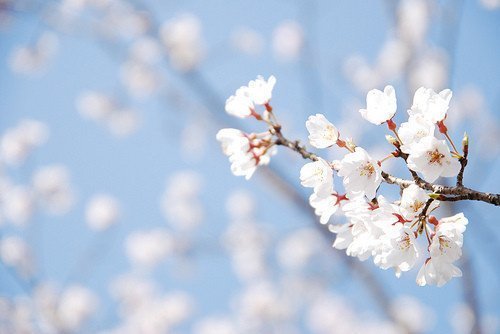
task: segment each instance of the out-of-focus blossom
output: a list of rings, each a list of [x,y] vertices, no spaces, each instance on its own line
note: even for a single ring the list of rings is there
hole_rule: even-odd
[[[294,270],[301,270],[306,266],[321,249],[323,242],[321,235],[314,229],[307,228],[299,230],[288,235],[279,245],[277,249],[278,260],[283,267]]]
[[[289,61],[297,59],[299,56],[304,44],[304,33],[302,28],[297,22],[293,21],[285,21],[278,25],[273,32],[273,36],[272,43],[274,53],[277,58],[284,61]]]
[[[19,122],[17,126],[8,129],[0,139],[0,160],[9,165],[18,165],[24,162],[33,149],[42,145],[45,143],[48,137],[49,131],[47,127],[43,122],[27,119]]]
[[[40,202],[50,211],[57,214],[62,214],[68,211],[73,205],[75,196],[71,186],[69,172],[65,166],[58,165],[44,167],[36,171],[33,177],[33,186],[35,195]]]
[[[204,211],[201,203],[199,197],[200,190],[202,185],[202,176],[193,171],[182,171],[171,175],[167,183],[166,188],[161,201],[161,208],[165,218],[172,226],[181,231],[190,231],[199,226],[203,219],[204,215]]]
[[[408,296],[398,296],[392,303],[391,308],[391,312],[396,319],[402,324],[406,325],[408,330],[415,333],[424,333],[434,328],[436,317],[433,311],[427,306],[414,297]]]
[[[97,308],[98,302],[97,296],[91,290],[79,285],[73,285],[64,290],[59,300],[57,312],[60,329],[64,331],[74,332],[81,328],[82,325],[93,315]]]
[[[204,48],[201,33],[201,24],[198,18],[192,14],[185,13],[177,16],[162,24],[160,31],[161,38],[165,46],[171,62],[174,67],[181,71],[189,71],[194,69],[202,61],[204,54]]]
[[[254,56],[261,54],[262,50],[264,46],[264,40],[262,36],[256,31],[246,27],[236,29],[231,36],[231,43],[235,49],[247,54]]]
[[[132,134],[138,127],[140,120],[138,113],[134,110],[129,108],[124,108],[120,106],[108,95],[97,92],[84,92],[77,100],[76,105],[79,112],[82,116],[93,121],[95,121],[103,125],[114,135],[118,137],[123,137]]]
[[[139,98],[143,98],[151,96],[155,92],[156,92],[160,84],[160,79],[155,71],[150,67],[142,63],[135,61],[128,61],[121,66],[121,76],[122,82],[132,96]]]
[[[194,325],[193,332],[195,334],[237,334],[238,330],[233,322],[230,318],[222,317],[209,317],[200,320]]]
[[[430,10],[428,2],[424,0],[403,0],[398,7],[398,32],[404,41],[412,45],[419,45],[423,42],[427,32],[429,23]]]
[[[112,225],[116,223],[120,216],[120,207],[118,201],[113,197],[109,195],[105,194],[100,194],[92,197],[87,204],[86,210],[85,214],[87,223],[92,230],[98,231],[102,231],[108,229]]]
[[[430,89],[439,90],[446,86],[448,78],[448,63],[446,55],[440,50],[432,50],[418,58],[417,62],[409,68],[409,81],[410,89],[413,91],[422,86],[432,88]]]
[[[25,225],[30,219],[34,213],[35,209],[35,203],[33,191],[27,187],[21,186],[11,186],[5,194],[1,194],[3,202],[1,209],[6,220],[7,220],[16,225]]]
[[[486,9],[493,10],[500,8],[500,0],[480,0],[481,3]]]
[[[0,257],[1,261],[7,265],[12,267],[23,277],[29,277],[34,271],[32,253],[28,245],[25,240],[20,237],[13,235],[9,235],[11,236],[6,236],[0,239]]]
[[[250,218],[254,214],[256,204],[251,194],[244,190],[239,190],[231,193],[228,198],[226,202],[226,210],[232,219],[237,220],[244,220]]]
[[[158,228],[147,231],[138,231],[130,233],[128,236],[125,243],[125,250],[128,257],[133,265],[150,269],[162,261],[174,251],[175,245],[175,241],[173,236],[163,229]]]
[[[32,74],[38,72],[43,69],[54,56],[57,51],[59,43],[57,36],[53,33],[49,32],[43,32],[32,46],[21,46],[14,49],[10,57],[10,66],[13,71],[24,74]]]
[[[142,37],[135,41],[130,48],[129,52],[130,58],[134,60],[142,63],[151,65],[157,63],[161,58],[161,46],[155,38],[149,37]]]

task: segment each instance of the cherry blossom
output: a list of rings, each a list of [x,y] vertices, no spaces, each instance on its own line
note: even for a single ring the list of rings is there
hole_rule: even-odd
[[[438,93],[434,92],[432,89],[428,88],[420,87],[415,93],[412,106],[410,111],[410,115],[421,114],[425,117],[424,118],[433,123],[436,123],[443,120],[446,116],[446,115],[452,95],[451,90],[447,89],[443,90]]]
[[[248,85],[248,93],[253,102],[258,105],[264,105],[269,102],[272,97],[272,91],[276,82],[276,78],[271,75],[267,81],[261,76],[258,76],[256,80],[250,81]]]
[[[236,91],[235,95],[230,96],[226,101],[225,108],[226,112],[231,115],[238,117],[243,118],[250,116],[254,110],[254,105],[250,95],[248,87],[243,86]]]
[[[424,137],[419,143],[414,146],[409,155],[407,160],[408,168],[416,172],[422,173],[425,180],[429,182],[434,182],[439,177],[452,177],[457,175],[460,169],[460,165],[459,161],[451,156],[450,150],[445,140],[439,140],[434,137]]]
[[[379,125],[391,119],[394,115],[396,113],[397,105],[396,97],[394,88],[391,86],[386,86],[383,91],[375,89],[369,91],[366,98],[367,108],[359,110],[364,119],[376,125]]]
[[[306,127],[309,133],[309,140],[312,146],[319,148],[324,148],[332,146],[336,143],[339,137],[339,133],[335,126],[327,120],[323,114],[317,114],[313,116],[310,116],[306,122]]]
[[[301,168],[300,175],[301,182],[302,186],[307,187],[313,187],[315,192],[330,192],[333,185],[333,172],[331,167],[324,159],[320,159],[310,163],[308,163]]]
[[[382,180],[380,167],[376,161],[372,159],[364,149],[360,147],[356,147],[355,151],[345,155],[340,164],[338,175],[343,177],[343,184],[348,194],[352,197],[365,195],[370,199],[375,197],[376,191]]]
[[[416,114],[414,115],[410,115],[408,121],[401,124],[398,130],[398,135],[402,142],[401,151],[405,153],[410,153],[414,145],[420,142],[421,139],[430,136],[434,136],[435,127],[433,123],[429,121],[421,114]]]

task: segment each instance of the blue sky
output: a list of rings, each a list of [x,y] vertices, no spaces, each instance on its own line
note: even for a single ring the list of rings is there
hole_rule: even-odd
[[[196,160],[183,159],[179,143],[182,128],[197,116],[184,113],[175,106],[155,98],[142,102],[127,97],[127,102],[141,110],[142,122],[138,131],[129,137],[117,140],[96,124],[82,119],[75,107],[75,99],[83,90],[100,90],[112,93],[122,90],[118,81],[119,62],[124,54],[112,55],[87,33],[59,33],[60,49],[42,76],[27,77],[13,73],[7,61],[14,46],[26,43],[45,28],[34,14],[18,14],[0,33],[0,132],[15,125],[21,118],[33,118],[47,123],[50,129],[50,138],[47,144],[37,150],[24,167],[8,171],[18,183],[27,183],[35,167],[60,162],[69,168],[79,198],[73,211],[61,218],[38,213],[26,233],[36,251],[43,277],[62,283],[68,276],[76,261],[92,242],[99,242],[101,249],[87,276],[76,278],[101,293],[105,305],[112,302],[106,292],[110,277],[128,270],[129,264],[123,254],[123,240],[130,231],[164,225],[158,202],[170,174],[183,169],[194,169],[204,176],[202,198],[207,215],[195,238],[217,242],[227,222],[223,204],[230,190],[247,189],[257,195],[258,217],[274,235],[312,224],[307,215],[267,184],[266,179],[258,172],[251,182],[231,175],[227,159],[223,157],[214,138],[221,123],[215,119],[207,125],[207,150]],[[200,18],[208,54],[199,71],[222,100],[260,73],[265,76],[273,74],[279,79],[274,92],[273,106],[289,127],[288,133],[306,139],[304,122],[308,115],[323,111],[334,123],[342,118],[340,112],[352,101],[363,102],[363,95],[356,91],[343,76],[342,67],[345,58],[356,52],[372,62],[391,29],[389,1],[316,1],[316,6],[304,4],[300,1],[264,1],[258,2],[213,0],[209,1],[143,1],[149,8],[153,8],[157,21],[163,21],[180,12],[191,12]],[[472,85],[484,94],[486,104],[498,122],[500,103],[500,11],[486,11],[476,0],[463,1],[460,26],[456,32],[450,89],[457,91]],[[461,206],[470,221],[465,237],[465,249],[470,252],[473,262],[480,306],[484,314],[500,314],[499,257],[498,210],[480,202]],[[227,311],[227,300],[239,287],[228,267],[228,258],[221,252],[195,254],[195,273],[186,278],[175,278],[176,263],[169,263],[154,272],[166,288],[184,288],[198,297],[200,314]],[[268,42],[260,56],[251,57],[232,50],[228,42],[232,30],[240,26],[254,28],[269,42],[272,30],[281,22],[290,18],[304,24],[314,55],[305,76],[299,62],[285,63],[275,60]],[[434,309],[440,319],[435,328],[434,333],[449,332],[448,314],[462,298],[462,283],[457,278],[443,288],[415,286],[413,271],[398,280],[391,272],[378,270],[372,265],[368,265],[392,295],[406,294],[414,296]],[[115,229],[99,237],[87,229],[84,220],[84,206],[86,199],[96,192],[110,192],[123,204],[123,218]],[[498,159],[494,155],[466,173],[466,184],[497,193],[500,180],[498,175],[487,173],[485,181],[481,176],[484,170],[498,170]],[[343,269],[337,273],[341,278],[331,283],[332,290],[351,297],[354,304],[369,311],[374,308],[366,293]],[[282,150],[271,162],[298,186],[298,170],[303,162]],[[180,89],[194,105],[203,105],[204,101],[181,75],[170,69],[164,72],[168,83]],[[430,40],[438,46],[449,47],[445,26],[440,23],[430,31]],[[13,295],[20,290],[4,271],[0,268],[0,295]],[[318,75],[321,90],[307,93],[309,75]],[[469,124],[463,124],[452,132],[457,141]],[[366,145],[376,139],[383,144],[383,138],[368,134],[362,138]],[[471,138],[471,160],[476,158],[475,152],[476,138]],[[232,122],[248,128],[257,125],[236,121]],[[110,325],[115,319],[112,315],[103,322]],[[408,104],[401,98],[400,110]],[[223,109],[209,112],[223,114]],[[448,6],[452,1],[439,1]],[[361,117],[353,110],[353,117]]]

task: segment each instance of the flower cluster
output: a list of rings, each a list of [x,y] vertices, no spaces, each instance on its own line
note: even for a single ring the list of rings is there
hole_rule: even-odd
[[[448,133],[445,121],[452,93],[447,89],[437,93],[431,89],[422,87],[415,92],[412,105],[408,112],[408,120],[398,126],[393,120],[397,110],[396,89],[387,85],[383,91],[375,89],[367,93],[366,108],[359,110],[362,117],[375,125],[386,124],[394,137],[388,135],[387,139],[395,150],[382,160],[375,159],[363,148],[356,145],[352,139],[342,139],[339,130],[322,114],[311,115],[306,122],[310,144],[317,149],[324,149],[336,146],[346,151],[341,159],[330,162],[308,151],[296,141],[285,139],[270,104],[275,78],[271,76],[267,81],[260,77],[239,89],[226,102],[226,112],[239,118],[252,117],[267,124],[268,132],[256,134],[246,134],[236,129],[221,129],[217,135],[225,154],[229,156],[232,172],[236,175],[244,175],[248,180],[259,165],[267,164],[277,145],[285,146],[312,160],[300,169],[300,179],[302,186],[313,189],[309,202],[322,224],[328,224],[333,214],[341,212],[345,217],[345,223],[329,225],[329,229],[337,235],[333,247],[346,250],[347,255],[357,257],[363,261],[371,257],[375,265],[383,269],[393,268],[397,277],[423,262],[417,277],[417,284],[422,285],[430,284],[441,286],[454,277],[461,276],[461,272],[453,263],[460,258],[465,226],[468,221],[461,212],[451,217],[438,219],[432,214],[443,200],[460,200],[459,197],[450,198],[439,192],[440,186],[433,184],[439,177],[457,177],[457,187],[448,193],[456,196],[461,195],[463,171],[467,162],[468,138],[464,136],[463,153],[459,153]],[[402,158],[413,177],[412,181],[395,177],[383,171],[383,162],[391,158]],[[380,184],[385,181],[390,184],[398,184],[401,189],[401,199],[392,202],[378,193]],[[334,178],[335,172],[342,180],[344,192],[335,191]],[[424,235],[428,250],[423,250],[417,240]],[[257,111],[256,106],[265,106],[262,113]]]

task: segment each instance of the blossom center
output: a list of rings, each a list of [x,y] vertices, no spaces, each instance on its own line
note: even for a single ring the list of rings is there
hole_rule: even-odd
[[[433,150],[435,151],[428,151],[427,153],[429,161],[429,164],[437,164],[442,165],[442,160],[445,156],[440,151],[439,153],[438,149]]]
[[[398,242],[397,244],[399,249],[403,251],[404,250],[406,250],[410,248],[411,242],[409,235],[405,233],[405,236],[401,237]]]
[[[364,176],[371,177],[375,172],[375,168],[372,163],[368,162],[359,168],[360,176]]]

